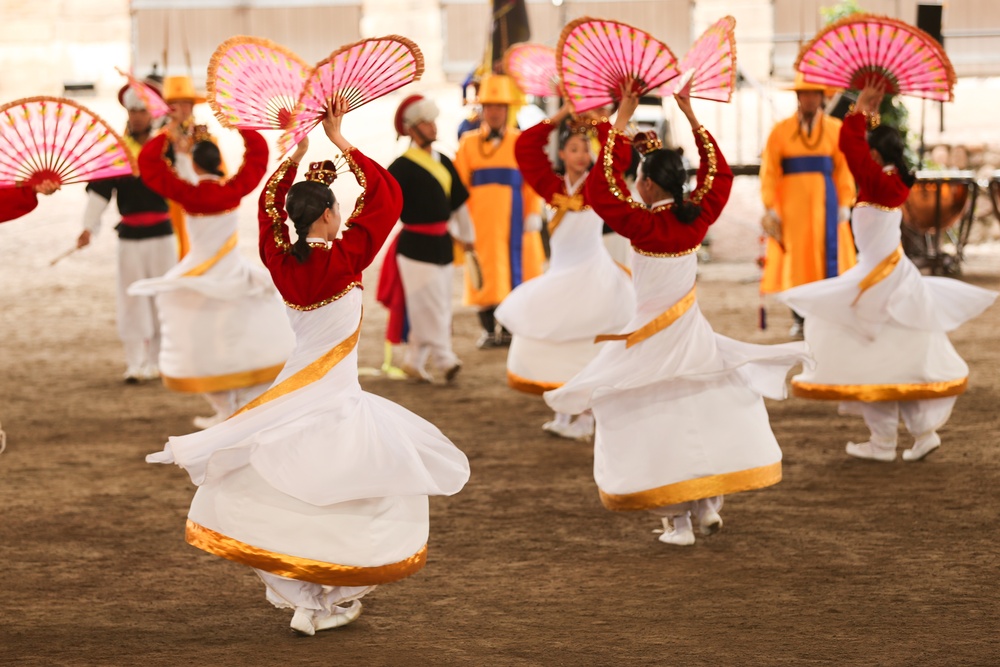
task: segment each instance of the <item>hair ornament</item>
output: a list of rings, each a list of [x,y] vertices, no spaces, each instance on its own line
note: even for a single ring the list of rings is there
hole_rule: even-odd
[[[634,148],[643,156],[653,151],[663,149],[663,144],[657,135],[654,130],[643,130],[635,133],[632,138]]]
[[[344,173],[348,170],[345,158],[340,164],[335,160],[325,160],[311,163],[309,168],[305,175],[305,180],[319,182],[328,186],[336,179],[339,174]]]

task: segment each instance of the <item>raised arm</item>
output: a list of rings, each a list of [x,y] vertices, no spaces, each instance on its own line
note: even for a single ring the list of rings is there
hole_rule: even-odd
[[[632,199],[623,175],[632,160],[632,141],[618,128],[610,128],[607,132],[607,140],[603,143],[596,167],[590,173],[585,184],[586,198],[595,212],[616,232],[635,242],[647,235],[650,228],[656,223],[650,211],[643,204]]]
[[[700,159],[696,180],[696,188],[691,197],[692,202],[700,205],[702,210],[699,218],[710,224],[718,218],[729,198],[733,180],[733,173],[713,137],[703,126],[699,125],[693,131],[698,148]]]
[[[231,179],[227,180],[223,187],[233,193],[240,198],[250,193],[260,182],[266,172],[268,157],[268,148],[265,140],[258,132],[251,130],[240,130],[245,146],[245,150],[242,164],[239,170]]]
[[[177,202],[186,208],[197,200],[197,187],[178,177],[171,167],[163,158],[169,139],[167,133],[161,133],[147,142],[139,153],[138,162],[141,177],[144,183],[152,190],[163,197]]]
[[[517,163],[526,183],[547,202],[551,202],[554,194],[565,194],[564,181],[554,171],[545,150],[551,130],[558,127],[558,121],[552,118],[544,121],[522,132],[515,143],[514,152]]]
[[[259,232],[259,248],[260,256],[265,265],[269,266],[289,252],[291,245],[289,234],[285,221],[287,217],[285,209],[285,201],[288,191],[294,182],[299,164],[293,159],[286,159],[269,178],[260,196],[258,212]]]

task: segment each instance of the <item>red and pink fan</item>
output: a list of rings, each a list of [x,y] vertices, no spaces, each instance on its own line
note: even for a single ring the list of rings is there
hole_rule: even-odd
[[[263,130],[288,128],[297,103],[312,68],[300,57],[284,47],[264,38],[248,36],[235,36],[219,45],[210,60],[207,80],[208,102],[222,125],[229,128]]]
[[[538,97],[559,96],[559,74],[556,61],[556,51],[550,47],[531,43],[518,43],[509,47],[504,56],[505,70],[512,77],[523,92]]]
[[[137,174],[134,159],[126,148],[123,140],[105,121],[89,110],[67,99],[48,97],[35,97],[13,101],[0,107],[0,188],[37,184],[48,180],[62,185]]]
[[[566,25],[561,34],[556,50],[558,57],[558,70],[565,95],[577,113],[607,105],[619,99],[621,86],[628,77],[636,80],[636,92],[641,95],[660,94],[665,84],[679,75],[676,58],[667,46],[644,31],[620,22],[583,17]]]
[[[168,114],[170,110],[169,106],[163,99],[160,93],[144,82],[116,67],[116,71],[127,79],[128,88],[130,88],[146,106],[146,108],[154,119],[160,118]]]
[[[887,94],[901,94],[941,101],[952,101],[956,77],[950,61],[938,42],[925,32],[909,24],[887,17],[865,14],[854,14],[823,29],[800,53],[795,65],[807,82],[848,89],[860,89],[869,84],[884,85]]]
[[[325,117],[329,98],[342,95],[348,102],[350,111],[419,79],[424,69],[423,55],[418,46],[407,38],[396,35],[382,37],[365,39],[339,48],[326,59],[317,64],[306,82],[289,126],[278,142],[279,153],[284,154],[312,130]]]
[[[664,95],[673,95],[687,87],[692,97],[722,102],[729,102],[735,89],[736,75],[736,53],[734,31],[736,23],[732,16],[726,16],[713,24],[697,39],[680,63],[681,75],[670,82],[664,90]]]

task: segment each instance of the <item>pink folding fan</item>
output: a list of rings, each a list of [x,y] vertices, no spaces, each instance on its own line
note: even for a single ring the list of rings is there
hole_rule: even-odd
[[[306,80],[312,69],[305,61],[289,50],[267,39],[247,36],[236,36],[219,45],[209,63],[207,85],[209,102],[220,122],[227,127],[243,129],[287,129]]]
[[[670,82],[664,89],[664,95],[673,95],[688,86],[691,97],[723,102],[730,102],[735,85],[736,71],[736,55],[734,31],[736,22],[732,16],[726,16],[713,24],[697,39],[680,63],[681,75]]]
[[[127,79],[129,88],[134,91],[141,101],[145,104],[146,108],[154,119],[160,118],[168,114],[170,110],[169,106],[163,99],[160,93],[144,82],[116,67],[116,71]]]
[[[950,61],[938,42],[925,32],[911,25],[891,18],[867,14],[854,14],[825,28],[801,51],[795,65],[807,82],[848,89],[860,89],[869,84],[883,84],[887,94],[901,94],[941,101],[952,101],[956,77]]]
[[[278,142],[279,153],[285,153],[311,131],[325,116],[329,99],[339,95],[347,99],[351,111],[420,78],[424,68],[423,56],[418,46],[405,37],[391,35],[385,37],[365,39],[339,48],[326,59],[317,64],[305,84],[289,126]]]
[[[49,179],[62,185],[137,174],[134,160],[124,145],[124,141],[105,121],[89,110],[67,99],[50,97],[33,97],[10,102],[0,107],[0,187],[14,187],[22,184],[33,185]]]
[[[556,62],[556,51],[550,47],[531,43],[518,43],[509,47],[504,58],[506,72],[513,77],[519,88],[525,93],[539,97],[559,96],[559,75]]]
[[[666,83],[679,75],[676,58],[667,46],[644,31],[620,22],[583,17],[566,25],[561,34],[557,47],[559,73],[565,95],[577,113],[586,111],[612,103],[620,97],[620,88],[625,80],[631,77],[636,79],[636,92],[641,95],[659,94]]]

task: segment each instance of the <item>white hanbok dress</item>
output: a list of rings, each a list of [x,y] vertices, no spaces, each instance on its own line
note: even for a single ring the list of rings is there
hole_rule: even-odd
[[[176,391],[202,393],[240,391],[240,399],[226,414],[258,395],[277,377],[295,342],[279,295],[267,271],[250,263],[236,248],[238,216],[234,206],[260,182],[266,166],[267,148],[261,137],[244,133],[248,145],[244,165],[232,179],[221,184],[216,176],[201,176],[197,185],[180,180],[160,157],[164,135],[150,140],[139,157],[144,179],[151,188],[186,207],[191,251],[162,277],[138,281],[129,286],[129,294],[154,295],[161,325],[160,371],[165,386]]]

